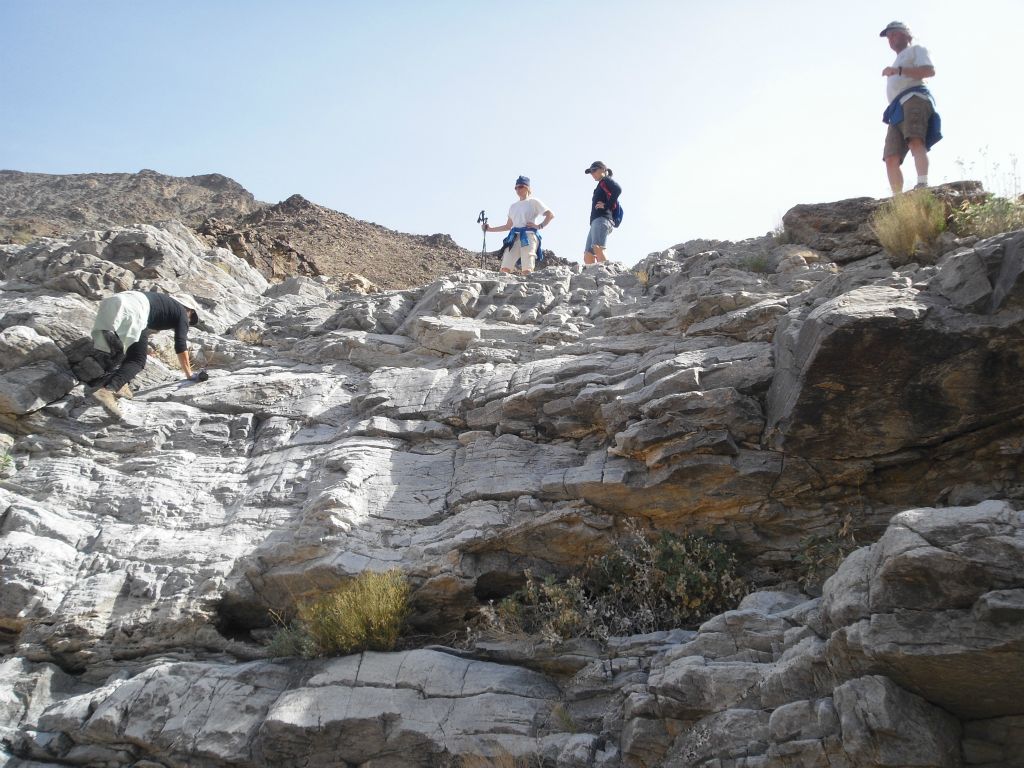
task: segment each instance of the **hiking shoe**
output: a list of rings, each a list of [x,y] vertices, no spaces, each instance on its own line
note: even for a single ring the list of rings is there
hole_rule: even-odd
[[[115,395],[120,398],[131,399],[133,398],[133,393],[128,384],[124,384],[120,389],[115,392]]]
[[[927,189],[928,188],[928,184],[924,183],[918,183],[912,188],[915,190]]]
[[[117,402],[115,394],[111,390],[101,387],[91,393],[91,397],[111,415],[119,419],[123,417],[122,413]]]

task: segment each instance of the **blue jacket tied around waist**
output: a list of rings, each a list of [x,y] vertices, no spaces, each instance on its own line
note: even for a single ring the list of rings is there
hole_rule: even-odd
[[[543,252],[541,245],[542,240],[537,227],[514,227],[510,230],[509,234],[503,241],[502,253],[503,251],[511,248],[517,235],[523,247],[529,247],[528,232],[533,232],[537,238],[537,261],[544,261]]]
[[[903,122],[904,116],[901,100],[909,94],[921,94],[930,101],[934,107],[934,99],[925,85],[921,85],[906,89],[896,96],[883,113],[883,122],[895,126]],[[939,114],[935,110],[929,119],[925,139],[926,150],[942,139],[941,130],[941,120]]]

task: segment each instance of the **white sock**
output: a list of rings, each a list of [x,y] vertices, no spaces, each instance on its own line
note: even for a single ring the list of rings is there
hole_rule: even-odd
[[[928,182],[927,179],[927,175],[921,176],[920,174],[917,178],[917,184],[927,186]]]

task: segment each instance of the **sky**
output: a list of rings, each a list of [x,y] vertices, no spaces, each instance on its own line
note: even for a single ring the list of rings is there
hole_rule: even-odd
[[[223,173],[269,204],[298,193],[316,203],[402,232],[452,235],[461,246],[478,251],[484,243],[476,218],[483,208],[492,224],[504,224],[518,174],[530,176],[534,193],[556,216],[544,233],[544,247],[565,258],[581,260],[594,182],[583,170],[594,160],[605,161],[622,187],[623,225],[610,236],[608,257],[628,264],[695,237],[737,240],[772,232],[793,205],[890,194],[881,157],[886,83],[880,72],[896,57],[878,32],[892,19],[904,21],[931,55],[937,75],[928,81],[943,119],[944,140],[931,149],[930,183],[977,177],[998,194],[1018,191],[1016,160],[1024,158],[1024,100],[1019,99],[1018,50],[1024,15],[1022,0],[862,0],[858,2],[719,0],[521,0],[513,4],[463,0],[273,0],[0,0],[0,169],[59,174],[153,170],[174,176]],[[491,233],[486,248],[495,249],[501,236]]]

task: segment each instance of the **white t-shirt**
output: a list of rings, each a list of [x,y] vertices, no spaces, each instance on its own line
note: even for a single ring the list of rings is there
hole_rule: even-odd
[[[513,227],[517,227],[534,226],[536,219],[544,214],[549,209],[537,198],[529,197],[526,199],[515,202],[510,207],[508,215],[512,222]]]
[[[905,68],[910,67],[933,66],[925,47],[917,45],[910,45],[897,55],[892,67],[896,68],[901,67]],[[890,104],[900,93],[909,88],[925,84],[923,80],[897,75],[889,75],[887,79],[887,99]],[[910,96],[902,98],[901,103],[906,101]]]

